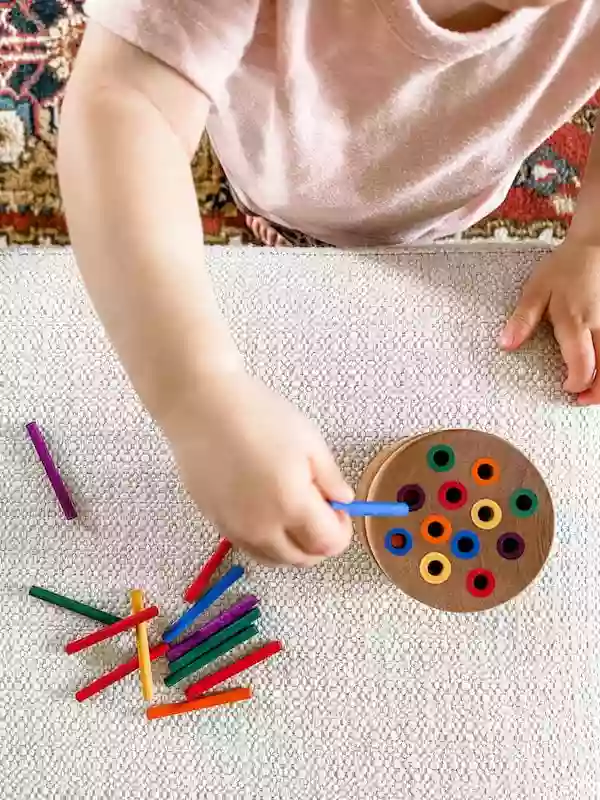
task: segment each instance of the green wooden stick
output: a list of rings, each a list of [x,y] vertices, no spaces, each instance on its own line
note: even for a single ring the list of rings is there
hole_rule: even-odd
[[[121,617],[119,617],[48,590],[33,585],[29,590],[29,595],[47,602],[74,612],[81,615],[106,624],[112,624],[121,620]]]
[[[206,640],[177,659],[169,663],[169,672],[176,672],[225,641],[231,638],[237,633],[257,621],[260,616],[260,610],[255,608]]]
[[[202,656],[176,672],[169,674],[164,681],[165,685],[172,686],[210,663],[231,650],[247,641],[259,633],[256,625],[250,625],[237,634],[206,653]]]

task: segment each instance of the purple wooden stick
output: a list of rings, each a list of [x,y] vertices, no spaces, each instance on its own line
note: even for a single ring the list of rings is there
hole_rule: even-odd
[[[67,489],[54,462],[41,432],[38,426],[35,422],[31,422],[26,425],[26,429],[28,433],[39,458],[43,466],[54,491],[57,499],[67,520],[71,520],[77,517],[77,513],[72,502]]]
[[[177,659],[202,642],[208,639],[222,629],[231,624],[254,608],[259,602],[258,598],[253,595],[247,595],[201,627],[197,631],[169,649],[166,656],[170,662]]]

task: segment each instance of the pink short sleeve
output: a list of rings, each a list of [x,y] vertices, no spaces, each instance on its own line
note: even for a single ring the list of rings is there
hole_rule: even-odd
[[[172,0],[168,4],[161,0],[86,0],[85,11],[92,20],[180,72],[207,95],[212,102],[217,106],[227,80],[237,67],[254,34],[260,0]]]

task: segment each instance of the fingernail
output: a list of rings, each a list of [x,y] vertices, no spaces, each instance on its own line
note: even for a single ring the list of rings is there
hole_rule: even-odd
[[[355,497],[355,494],[352,488],[347,485],[340,487],[340,490],[335,497],[330,499],[337,500],[335,501],[342,503],[349,503],[353,501]]]
[[[509,328],[507,326],[502,332],[499,338],[498,342],[500,347],[505,348],[510,347],[513,343],[514,337]]]

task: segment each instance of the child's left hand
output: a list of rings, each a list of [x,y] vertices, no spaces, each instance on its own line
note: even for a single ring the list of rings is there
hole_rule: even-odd
[[[509,351],[519,348],[534,332],[544,315],[550,320],[567,368],[567,378],[563,385],[564,390],[578,395],[578,402],[583,405],[600,404],[600,243],[591,244],[572,237],[541,261],[525,285],[519,304],[507,323],[500,338],[500,346]]]

